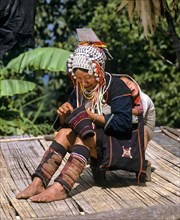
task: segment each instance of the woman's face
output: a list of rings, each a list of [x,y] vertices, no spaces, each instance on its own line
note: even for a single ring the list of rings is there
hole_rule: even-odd
[[[75,74],[77,82],[78,82],[83,85],[83,86],[86,90],[90,91],[95,88],[95,87],[97,84],[96,77],[93,75],[89,75],[88,72],[83,71],[79,69],[78,68],[75,72]]]

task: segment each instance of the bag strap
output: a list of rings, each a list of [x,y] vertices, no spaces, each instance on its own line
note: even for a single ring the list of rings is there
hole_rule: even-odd
[[[137,179],[138,181],[138,185],[140,185],[140,176],[142,172],[145,172],[145,170],[143,170],[143,158],[144,146],[142,146],[141,142],[141,138],[143,138],[143,144],[144,142],[144,126],[143,119],[143,115],[139,115],[141,116],[138,116],[138,144],[139,150],[140,162],[140,166]]]

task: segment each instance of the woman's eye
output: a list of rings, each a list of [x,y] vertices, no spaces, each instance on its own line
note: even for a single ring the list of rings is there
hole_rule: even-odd
[[[89,76],[85,77],[85,80],[87,80],[91,78],[92,77]]]

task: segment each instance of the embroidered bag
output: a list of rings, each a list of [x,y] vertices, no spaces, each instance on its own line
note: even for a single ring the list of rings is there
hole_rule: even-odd
[[[132,130],[132,134],[130,139],[122,140],[123,137],[119,138],[115,138],[111,136],[104,136],[103,142],[102,147],[103,145],[102,154],[102,159],[100,167],[101,170],[116,170],[120,169],[132,172],[140,173],[145,170],[145,162],[144,141],[144,125],[143,116],[141,115],[139,116],[138,117],[138,123],[135,125],[133,125],[134,129]]]

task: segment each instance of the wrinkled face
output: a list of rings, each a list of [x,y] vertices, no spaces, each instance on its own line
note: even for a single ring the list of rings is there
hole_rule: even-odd
[[[75,72],[75,74],[77,82],[79,82],[86,90],[90,91],[95,88],[97,84],[96,77],[93,75],[89,75],[88,72],[83,71],[79,69],[78,68]]]
[[[138,96],[139,92],[137,84],[126,77],[121,77],[120,79],[124,81],[131,91],[133,98],[136,98]]]

